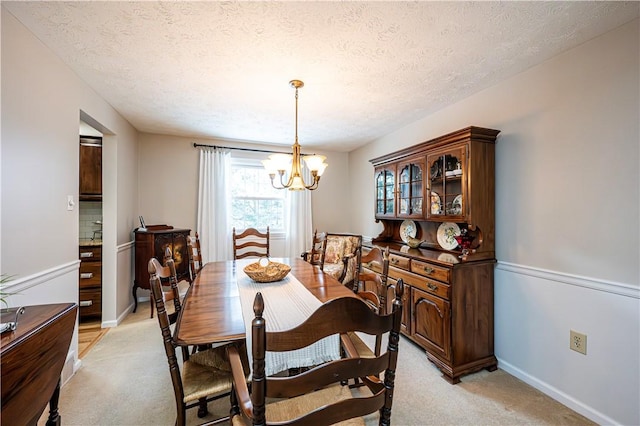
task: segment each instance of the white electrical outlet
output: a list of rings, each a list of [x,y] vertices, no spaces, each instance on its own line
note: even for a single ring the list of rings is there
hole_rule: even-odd
[[[570,330],[570,349],[586,355],[587,343],[587,335],[577,332],[573,330]]]

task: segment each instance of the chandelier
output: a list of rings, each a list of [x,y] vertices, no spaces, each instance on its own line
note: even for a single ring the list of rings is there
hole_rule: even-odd
[[[311,190],[315,190],[318,186],[319,180],[327,165],[324,161],[327,157],[320,155],[304,155],[300,154],[300,146],[298,142],[298,89],[303,87],[304,83],[299,80],[293,80],[288,83],[295,89],[295,142],[292,148],[294,154],[285,154],[279,153],[270,155],[268,159],[262,161],[264,168],[268,173],[273,187],[277,189],[302,190],[306,189]],[[300,157],[304,158],[305,162],[311,173],[313,180],[308,186],[301,175],[302,166]],[[279,174],[279,187],[274,182],[276,173]],[[288,178],[285,183],[285,174],[289,169]]]

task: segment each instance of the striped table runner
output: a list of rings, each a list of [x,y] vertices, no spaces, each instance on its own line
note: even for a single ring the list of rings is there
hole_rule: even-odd
[[[253,309],[253,304],[255,296],[258,292],[262,293],[265,305],[263,316],[265,318],[267,331],[281,331],[289,329],[303,323],[322,303],[304,287],[291,273],[282,281],[271,283],[256,283],[243,272],[241,267],[237,269],[237,281],[247,337],[247,350],[251,367],[252,366],[251,337],[251,323],[255,316]],[[334,335],[321,340],[307,347],[295,351],[279,352],[267,351],[265,359],[266,375],[272,375],[290,368],[296,368],[316,365],[340,358],[339,335]]]

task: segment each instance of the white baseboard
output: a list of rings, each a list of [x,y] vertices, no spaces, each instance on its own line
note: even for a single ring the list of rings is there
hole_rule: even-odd
[[[61,374],[61,387],[64,386],[80,367],[81,365],[81,360],[76,359],[76,351],[70,350],[67,354],[63,368]]]
[[[601,425],[618,425],[615,421],[602,413],[593,409],[593,408],[582,403],[569,395],[546,383],[532,376],[503,360],[498,357],[498,364],[499,368],[542,392],[552,398],[580,414]]]
[[[101,323],[101,327],[104,328],[110,328],[117,327],[126,317],[128,315],[133,311],[134,305],[132,302],[118,317],[115,321],[104,321]]]

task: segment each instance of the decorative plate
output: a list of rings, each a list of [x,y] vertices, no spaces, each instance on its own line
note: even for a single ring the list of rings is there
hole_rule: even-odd
[[[457,224],[450,222],[444,222],[438,227],[437,234],[437,240],[441,247],[446,250],[452,250],[456,248],[458,244],[454,237],[460,235],[461,233],[460,229]]]
[[[461,215],[462,213],[462,194],[458,194],[454,199],[452,203],[451,212],[451,214],[456,215]]]
[[[401,238],[403,242],[407,243],[410,238],[415,238],[417,231],[416,225],[414,221],[410,220],[404,220],[401,225],[399,233]]]
[[[437,193],[432,191],[431,194],[431,214],[436,215],[441,214],[441,201],[440,197]]]

